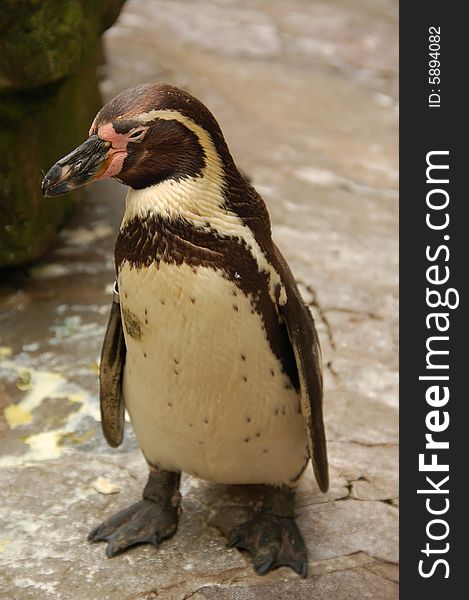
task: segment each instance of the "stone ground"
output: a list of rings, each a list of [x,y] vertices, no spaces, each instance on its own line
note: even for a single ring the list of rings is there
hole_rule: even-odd
[[[91,527],[140,496],[147,472],[128,425],[124,446],[114,451],[105,445],[100,430],[97,394],[97,362],[109,307],[113,277],[112,246],[122,211],[123,187],[113,183],[95,184],[47,257],[31,270],[1,276],[0,367],[0,598],[16,599],[103,600],[172,599],[268,600],[291,596],[301,599],[394,599],[398,597],[397,418],[397,7],[393,0],[335,0],[328,2],[266,0],[236,1],[128,0],[117,24],[105,35],[107,62],[101,74],[105,100],[124,88],[143,81],[164,80],[183,86],[205,101],[218,117],[236,159],[268,202],[276,240],[291,264],[317,322],[327,366],[325,409],[331,465],[331,490],[322,496],[308,471],[297,498],[298,522],[309,548],[309,577],[303,581],[285,567],[263,577],[256,576],[245,554],[225,548],[225,531],[242,520],[255,499],[244,489],[228,489],[186,477],[183,481],[183,514],[177,535],[157,550],[146,545],[107,561],[102,544],[89,546],[85,536]]]

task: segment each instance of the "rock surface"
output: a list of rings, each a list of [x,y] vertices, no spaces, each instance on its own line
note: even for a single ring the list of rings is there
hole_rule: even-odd
[[[89,529],[113,512],[139,499],[147,472],[128,424],[124,445],[115,451],[106,446],[100,431],[97,391],[97,363],[108,312],[113,278],[112,245],[122,212],[124,189],[115,183],[96,183],[44,262],[29,271],[6,278],[0,292],[0,478],[0,597],[9,599],[108,600],[239,600],[283,598],[353,600],[398,599],[397,494],[397,226],[396,3],[384,0],[336,0],[328,2],[264,0],[242,1],[129,0],[115,26],[105,35],[107,63],[102,73],[102,90],[106,98],[139,81],[165,80],[187,88],[209,105],[218,118],[237,161],[266,199],[272,218],[275,238],[289,261],[319,327],[326,368],[326,415],[331,467],[331,490],[321,495],[309,469],[297,495],[298,523],[309,549],[309,576],[305,581],[283,568],[258,578],[244,553],[225,547],[225,532],[243,519],[257,498],[246,489],[217,486],[187,477],[182,480],[183,514],[177,535],[157,549],[142,546],[108,561],[102,544],[89,546],[85,539]]]

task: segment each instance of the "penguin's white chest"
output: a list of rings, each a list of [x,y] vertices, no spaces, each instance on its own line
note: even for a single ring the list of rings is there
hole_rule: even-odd
[[[141,449],[149,463],[165,469],[184,472],[221,483],[253,483],[290,484],[301,472],[307,460],[306,438],[299,396],[282,370],[280,362],[270,348],[262,321],[246,295],[218,269],[161,263],[140,269],[130,267],[126,261],[119,272],[119,287],[127,353],[123,385],[125,401]]]

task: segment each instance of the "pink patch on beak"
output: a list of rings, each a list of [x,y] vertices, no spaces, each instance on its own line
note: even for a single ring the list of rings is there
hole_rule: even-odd
[[[102,179],[116,176],[121,170],[125,159],[127,155],[128,134],[120,134],[115,131],[112,124],[109,123],[100,127],[97,132],[99,137],[100,138],[111,143],[111,148],[108,153],[108,157],[105,163],[107,168],[95,179]]]
[[[99,175],[96,179],[101,179],[116,176],[121,170],[125,159],[127,155],[127,151],[116,151],[110,150],[110,162],[107,167],[105,171]]]
[[[107,124],[102,126],[98,129],[98,134],[99,138],[111,142],[112,148],[116,150],[125,150],[127,146],[128,140],[128,133],[122,134],[117,133],[114,129],[112,123]]]

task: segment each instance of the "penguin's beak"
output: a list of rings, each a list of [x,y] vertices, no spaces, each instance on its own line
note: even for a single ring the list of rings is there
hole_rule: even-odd
[[[89,183],[99,178],[107,169],[111,153],[112,155],[111,142],[100,139],[97,135],[92,135],[82,144],[70,153],[54,164],[44,177],[42,184],[43,195],[47,197],[60,195]]]

